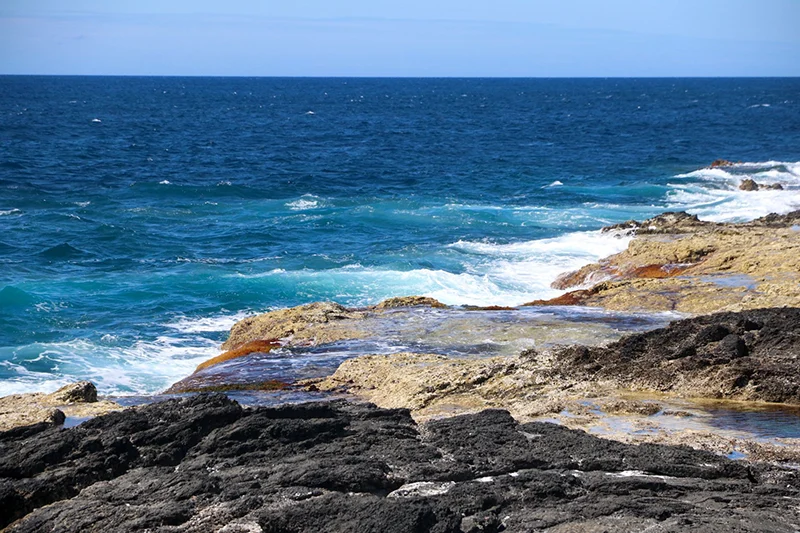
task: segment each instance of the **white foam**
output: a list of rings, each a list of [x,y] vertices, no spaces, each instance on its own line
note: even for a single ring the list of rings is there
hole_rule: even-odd
[[[783,214],[800,208],[800,162],[765,161],[737,163],[721,167],[700,169],[684,174],[679,174],[674,178],[692,180],[685,183],[672,183],[666,197],[668,210],[684,210],[705,220],[722,222],[747,221],[773,213]],[[743,179],[751,179],[762,185],[771,185],[780,184],[784,190],[761,189],[757,191],[743,191],[738,188]]]
[[[286,271],[279,269],[253,274],[240,273],[235,276],[248,279],[268,278],[270,286],[285,284],[286,289],[305,294],[330,294],[332,299],[361,305],[375,303],[387,297],[412,294],[430,296],[448,305],[519,305],[535,299],[552,297],[562,293],[549,287],[550,283],[561,273],[577,269],[584,265],[625,249],[631,238],[596,231],[571,233],[555,238],[507,244],[459,241],[448,246],[452,253],[460,256],[464,271],[457,273],[434,269],[392,270],[352,265],[323,271],[309,270]]]
[[[18,209],[14,208],[13,208],[9,210],[0,210],[0,216],[4,216],[17,215],[22,214],[22,211]]]
[[[228,330],[237,322],[253,313],[243,311],[230,315],[224,315],[209,317],[202,317],[196,318],[182,317],[172,322],[165,324],[165,326],[179,331],[185,333],[223,332]]]
[[[563,186],[563,182],[559,181],[560,180],[556,180],[554,181],[545,187],[554,187]]]
[[[15,376],[0,381],[0,396],[28,392],[51,392],[80,376],[95,383],[101,394],[127,395],[156,393],[192,373],[198,364],[218,354],[218,342],[200,337],[183,338],[162,336],[153,341],[137,341],[131,346],[118,346],[101,340],[101,344],[96,344],[84,339],[58,343],[38,343],[14,348],[10,358],[5,356],[2,365]],[[29,361],[45,359],[52,361],[52,370],[46,373],[30,371],[17,361]],[[38,354],[34,359],[31,354]]]
[[[158,183],[162,185],[167,185],[171,184],[171,182],[167,180],[163,180]]]
[[[317,196],[309,194],[305,194],[299,199],[286,203],[285,206],[292,210],[297,211],[316,209],[322,205],[322,200]]]

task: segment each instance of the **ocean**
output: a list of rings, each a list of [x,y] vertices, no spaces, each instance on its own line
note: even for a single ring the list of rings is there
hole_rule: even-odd
[[[159,392],[215,354],[233,322],[253,313],[322,300],[363,307],[391,296],[428,295],[450,305],[515,305],[560,294],[548,285],[557,275],[626,248],[628,239],[598,232],[601,226],[682,209],[711,221],[741,221],[800,208],[800,79],[417,79],[74,77],[1,76],[0,81],[0,394],[51,390],[76,379],[94,380],[102,394],[145,395]],[[746,176],[760,183],[781,183],[785,190],[740,191],[737,184]],[[728,168],[706,168],[718,157],[739,163]]]

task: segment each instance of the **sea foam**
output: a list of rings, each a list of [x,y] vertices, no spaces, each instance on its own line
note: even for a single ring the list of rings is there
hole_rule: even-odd
[[[700,219],[721,222],[743,222],[774,213],[783,214],[800,208],[800,162],[765,161],[738,163],[722,167],[700,169],[687,173],[673,176],[683,181],[669,184],[670,190],[666,196],[666,208],[673,210],[685,210],[690,213],[698,215]],[[751,179],[760,184],[769,185],[781,184],[783,190],[762,189],[757,191],[743,191],[738,188],[743,179]]]
[[[199,363],[219,353],[218,342],[198,336],[190,337],[160,336],[151,341],[137,341],[130,345],[109,345],[108,341],[93,342],[83,339],[52,343],[35,343],[14,348],[12,353],[5,353],[11,348],[0,348],[0,365],[4,377],[0,382],[0,396],[29,392],[51,392],[80,376],[95,383],[101,394],[109,395],[152,394],[165,389],[173,383],[192,373]]]

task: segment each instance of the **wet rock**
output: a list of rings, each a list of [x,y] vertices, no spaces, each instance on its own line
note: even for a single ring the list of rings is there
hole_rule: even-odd
[[[89,417],[110,412],[122,408],[117,404],[107,400],[98,401],[96,387],[88,381],[82,381],[65,386],[53,393],[48,394],[40,393],[32,393],[11,395],[0,398],[0,432],[17,427],[44,423],[58,425],[63,424],[66,416],[79,417]]]
[[[280,342],[276,339],[267,339],[265,340],[256,340],[247,342],[240,345],[236,348],[223,353],[198,365],[195,372],[197,372],[223,362],[248,355],[254,353],[268,353],[274,349],[281,346]]]
[[[739,186],[739,189],[745,191],[756,191],[760,188],[759,184],[749,178],[745,178],[747,179],[742,180]]]
[[[220,396],[212,395],[161,403],[101,417],[69,430],[46,429],[23,437],[0,433],[0,527],[10,523],[9,532],[48,531],[245,531],[304,532],[329,531],[436,532],[548,530],[553,531],[644,530],[689,531],[720,526],[734,532],[793,531],[799,518],[800,484],[795,470],[739,464],[717,455],[680,446],[626,445],[547,423],[518,423],[505,411],[491,410],[417,426],[405,410],[389,410],[343,402],[246,409]]]
[[[694,231],[698,228],[706,228],[718,225],[712,222],[700,221],[696,215],[691,215],[682,211],[680,212],[665,212],[642,222],[632,220],[619,224],[603,227],[601,232],[620,231],[629,234],[665,234],[690,232]]]
[[[568,292],[560,296],[545,300],[538,299],[524,304],[522,306],[563,306],[580,305],[594,293],[588,290],[577,290]]]
[[[223,350],[230,351],[248,350],[247,343],[267,343],[278,342],[288,345],[316,345],[348,339],[358,339],[369,335],[369,326],[364,323],[365,319],[386,310],[406,307],[423,306],[442,308],[447,307],[433,298],[418,296],[408,296],[387,299],[372,307],[364,309],[352,309],[333,302],[318,302],[286,309],[282,309],[243,319],[232,327],[229,337],[222,346]]]
[[[263,380],[235,382],[228,378],[221,378],[216,374],[206,374],[202,371],[193,374],[175,383],[163,392],[163,394],[175,394],[205,392],[248,391],[277,391],[289,389],[293,386],[283,381],[277,380]]]
[[[739,189],[745,191],[772,190],[783,190],[783,186],[778,183],[772,184],[756,183],[753,179],[747,178],[742,180],[739,186]]]
[[[296,344],[305,343],[316,344],[351,338],[362,338],[366,333],[359,328],[357,322],[366,316],[366,312],[350,309],[332,302],[316,302],[288,309],[283,309],[243,319],[233,326],[228,339],[222,346],[223,350],[233,350],[249,342],[282,339],[289,339]]]
[[[733,166],[734,164],[733,162],[723,159],[717,159],[712,162],[709,168],[716,168]]]
[[[397,297],[389,298],[381,302],[374,307],[375,310],[381,310],[405,307],[424,306],[435,308],[446,308],[446,305],[431,297],[415,296],[408,296],[404,297]]]

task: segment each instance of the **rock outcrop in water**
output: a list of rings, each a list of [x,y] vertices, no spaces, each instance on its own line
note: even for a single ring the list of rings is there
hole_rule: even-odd
[[[495,410],[416,425],[407,412],[339,402],[246,410],[223,396],[204,396],[170,401],[103,416],[68,430],[46,429],[0,433],[0,525],[15,533],[47,531],[260,532],[465,532],[531,531],[570,532],[687,531],[794,532],[800,517],[800,480],[795,470],[743,464],[687,447],[620,444],[548,423],[518,423],[505,411]]]
[[[236,323],[231,330],[230,335],[222,347],[225,351],[236,349],[249,342],[279,340],[292,345],[317,345],[345,339],[359,339],[369,334],[357,321],[378,315],[383,311],[399,308],[421,306],[436,308],[446,308],[447,306],[430,297],[408,296],[387,299],[374,306],[360,309],[348,308],[333,302],[318,302],[286,309],[278,310],[246,318]]]
[[[347,338],[361,338],[364,334],[352,322],[365,317],[364,311],[349,309],[332,302],[317,302],[288,309],[283,309],[243,319],[234,325],[227,340],[222,346],[223,350],[232,350],[248,342],[275,339],[291,339],[295,343],[324,343]]]
[[[225,352],[198,365],[194,373],[170,386],[165,392],[169,394],[191,392],[233,390],[273,390],[286,388],[287,384],[273,379],[257,379],[249,381],[226,382],[226,374],[220,375],[214,367],[235,359],[261,356],[281,347],[308,347],[346,340],[361,339],[374,334],[375,322],[388,312],[411,307],[446,308],[447,306],[430,297],[410,296],[390,298],[368,308],[348,308],[333,302],[318,302],[270,312],[246,318],[236,323],[231,330],[229,337],[222,347]]]
[[[705,222],[685,213],[666,213],[642,222],[631,221],[604,229],[636,234],[627,250],[571,273],[562,274],[553,284],[554,288],[575,290],[552,300],[536,300],[528,305],[586,305],[618,310],[664,311],[669,310],[695,314],[779,306],[800,306],[800,210],[784,215],[770,215],[744,224],[729,224]]]
[[[88,417],[106,413],[122,408],[117,404],[107,400],[98,401],[96,387],[88,381],[83,381],[67,385],[50,394],[36,393],[18,394],[0,397],[0,432],[17,427],[35,424],[54,425],[59,425],[64,423],[66,416],[79,417]]]

